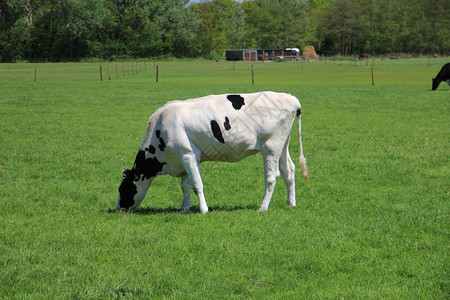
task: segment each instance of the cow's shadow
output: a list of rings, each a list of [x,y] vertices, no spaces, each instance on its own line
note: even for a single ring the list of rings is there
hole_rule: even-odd
[[[173,207],[161,208],[146,207],[142,207],[134,210],[130,213],[140,215],[148,215],[169,214],[180,214],[180,208]],[[209,206],[209,212],[224,212],[222,211],[229,212],[235,211],[252,210],[257,211],[259,207],[256,205],[248,205],[244,206],[231,206],[233,207],[227,206]],[[192,206],[190,210],[187,214],[200,213],[200,210],[198,206]],[[114,209],[108,209],[107,212],[110,213],[119,213]]]

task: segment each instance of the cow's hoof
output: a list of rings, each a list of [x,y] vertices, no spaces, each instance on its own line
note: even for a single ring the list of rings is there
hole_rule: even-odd
[[[268,207],[260,207],[258,211],[259,212],[268,211]]]
[[[189,212],[190,208],[180,208],[182,209],[178,212],[181,214],[184,214]]]

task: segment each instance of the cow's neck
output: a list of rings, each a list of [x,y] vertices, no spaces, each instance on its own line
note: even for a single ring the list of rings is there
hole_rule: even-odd
[[[146,133],[142,142],[140,150],[144,150],[146,148],[150,145],[154,130],[154,123],[156,123],[151,121],[151,119],[148,123],[147,130],[146,128]]]

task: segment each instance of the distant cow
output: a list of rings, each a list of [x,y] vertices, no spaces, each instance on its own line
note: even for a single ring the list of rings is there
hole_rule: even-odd
[[[359,55],[359,59],[361,60],[362,59],[368,59],[368,55],[364,53],[363,53]]]
[[[448,63],[444,65],[436,76],[436,77],[432,79],[432,90],[436,90],[442,81],[447,81],[450,87],[450,63]]]
[[[168,174],[175,177],[181,177],[181,185],[184,196],[181,212],[187,212],[190,208],[190,193],[191,187],[198,198],[200,210],[203,214],[209,212],[205,199],[199,166],[202,161],[218,161],[235,162],[261,151],[264,162],[265,184],[265,194],[259,211],[267,210],[274,190],[275,184],[281,172],[287,186],[287,204],[296,207],[295,190],[295,166],[290,157],[288,150],[290,133],[293,122],[297,116],[299,147],[299,160],[304,178],[309,177],[301,139],[301,106],[297,98],[289,94],[270,92],[261,93],[234,95],[236,94],[214,95],[183,101],[172,101],[157,110],[149,119],[146,133],[132,169],[123,171],[123,178],[119,188],[119,197],[116,210],[131,210],[137,208],[144,198],[154,178],[158,175]]]

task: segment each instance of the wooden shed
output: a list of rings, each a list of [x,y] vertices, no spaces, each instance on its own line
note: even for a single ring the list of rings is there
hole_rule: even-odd
[[[262,54],[262,50],[260,49],[240,49],[238,50],[226,50],[226,60],[231,61],[258,61],[258,57]]]
[[[293,59],[298,60],[300,57],[300,52],[298,48],[288,48],[286,49],[248,49],[230,50],[226,50],[226,60],[231,61],[263,61],[267,60],[268,61],[288,59]]]

